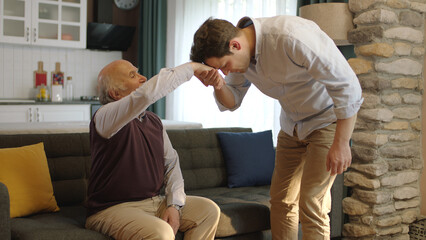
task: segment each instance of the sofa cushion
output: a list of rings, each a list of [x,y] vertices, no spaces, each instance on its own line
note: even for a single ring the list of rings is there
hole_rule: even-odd
[[[0,149],[0,181],[4,183],[8,189],[10,197],[10,218],[21,217],[40,212],[49,212],[60,211],[53,193],[53,190],[43,143],[13,148]]]
[[[85,172],[91,167],[86,164],[90,163],[90,156],[68,156],[66,157],[61,157],[49,158],[48,160],[51,171],[53,181],[53,185],[55,196],[59,206],[70,206],[83,203],[86,199],[87,179],[88,174]]]
[[[237,133],[233,132],[219,132],[217,133],[222,150],[227,171],[228,187],[238,187],[249,186],[268,185],[270,184],[274,167],[275,158],[275,154],[272,137],[272,130],[254,133],[246,132]]]
[[[221,214],[218,228],[216,233],[216,237],[223,237],[251,233],[270,229],[270,220],[269,185],[265,186],[233,188],[224,187],[210,188],[187,191],[187,195],[203,196],[211,199],[221,208]]]
[[[226,169],[224,161],[217,136],[216,135],[217,132],[251,132],[251,128],[206,128],[202,129],[190,129],[166,130],[174,148],[177,152],[179,156],[181,169],[185,183],[185,191],[205,188],[220,187],[226,186],[227,182]]]
[[[72,207],[62,207],[60,212],[45,214],[39,214],[24,218],[18,218],[12,219],[11,224],[12,239],[21,240],[38,240],[55,239],[72,240],[76,239],[83,240],[105,240],[110,238],[100,233],[90,230],[84,228],[85,220],[85,208],[82,206],[76,206]]]

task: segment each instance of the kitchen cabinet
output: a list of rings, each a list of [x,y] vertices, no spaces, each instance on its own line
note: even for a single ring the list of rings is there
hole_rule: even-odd
[[[66,122],[89,121],[91,117],[90,112],[91,109],[90,104],[69,104],[42,105],[35,104],[33,105],[0,105],[0,123],[20,123],[43,122]]]
[[[77,48],[86,48],[87,10],[87,0],[0,0],[0,42],[37,45],[42,46],[49,46]]]

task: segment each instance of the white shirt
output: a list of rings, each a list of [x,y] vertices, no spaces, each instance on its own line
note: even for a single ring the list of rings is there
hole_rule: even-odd
[[[191,79],[194,73],[191,66],[188,62],[175,68],[165,69],[161,69],[158,75],[154,76],[140,87],[127,96],[119,100],[102,106],[96,113],[94,118],[96,129],[99,135],[108,139],[115,135],[120,129],[134,119],[144,115],[145,110],[151,105],[175,89],[183,83]],[[179,158],[176,151],[172,146],[165,129],[163,128],[164,151],[165,169],[165,192],[167,200],[167,206],[174,204],[181,206],[185,204],[184,184],[179,162]]]
[[[292,136],[296,124],[299,139],[304,139],[313,131],[324,127],[334,122],[338,119],[346,119],[356,114],[363,101],[361,88],[357,77],[344,57],[329,37],[313,22],[299,17],[289,16],[278,16],[276,17],[255,19],[246,17],[241,19],[238,26],[242,25],[251,20],[254,25],[256,36],[255,56],[245,73],[232,73],[227,75],[225,79],[235,98],[236,106],[231,111],[239,107],[248,89],[252,83],[263,93],[279,101],[282,108],[280,122],[282,130]],[[221,112],[228,109],[216,101]]]

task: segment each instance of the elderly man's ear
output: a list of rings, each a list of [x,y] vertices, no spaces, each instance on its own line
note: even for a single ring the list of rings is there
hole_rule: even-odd
[[[110,89],[108,92],[111,98],[112,98],[117,101],[118,100],[119,100],[123,97],[119,91],[115,89]]]

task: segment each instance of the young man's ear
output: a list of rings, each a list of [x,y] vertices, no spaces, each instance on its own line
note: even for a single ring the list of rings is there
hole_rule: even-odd
[[[121,94],[119,93],[120,92],[114,89],[110,89],[108,92],[108,93],[110,96],[112,98],[117,101],[117,100],[121,99]]]
[[[233,49],[240,50],[241,48],[241,44],[236,40],[234,39],[230,41],[229,46],[231,50]]]

